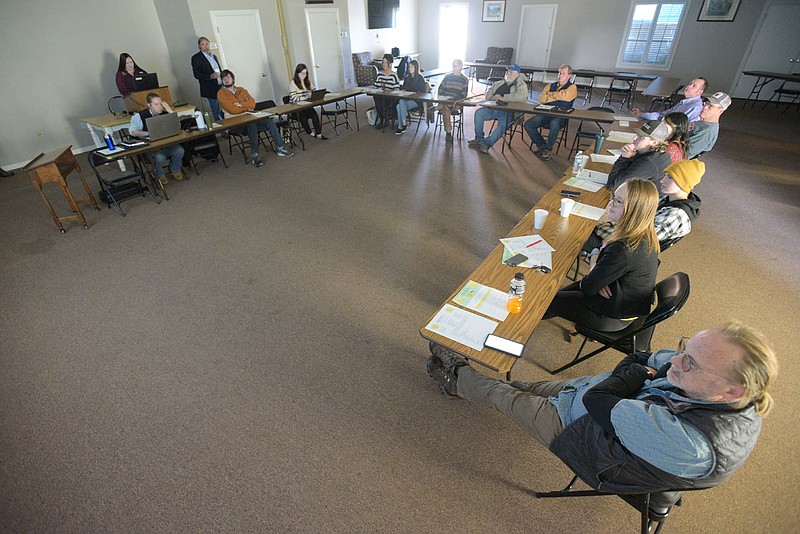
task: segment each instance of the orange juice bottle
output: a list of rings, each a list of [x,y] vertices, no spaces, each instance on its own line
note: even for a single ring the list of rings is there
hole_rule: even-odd
[[[522,302],[525,290],[526,284],[523,273],[518,272],[511,281],[509,291],[509,298],[507,302],[507,310],[511,313],[519,313],[522,308]]]

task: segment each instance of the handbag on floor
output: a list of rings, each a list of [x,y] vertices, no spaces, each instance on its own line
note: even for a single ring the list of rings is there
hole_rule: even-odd
[[[367,123],[368,121],[369,125],[373,126],[377,123],[378,119],[378,115],[377,111],[375,107],[372,107],[366,111]]]

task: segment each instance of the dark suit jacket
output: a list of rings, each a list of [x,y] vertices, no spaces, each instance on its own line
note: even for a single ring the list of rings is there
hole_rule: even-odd
[[[216,99],[220,85],[217,80],[210,78],[214,71],[210,62],[200,50],[199,52],[192,56],[191,63],[194,77],[199,81],[201,97],[212,99]],[[215,54],[214,56],[221,69],[221,64]]]

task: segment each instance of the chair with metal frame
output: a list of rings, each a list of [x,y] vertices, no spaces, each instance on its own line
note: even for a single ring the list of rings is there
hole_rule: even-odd
[[[630,109],[631,105],[630,102],[632,95],[632,86],[631,82],[624,78],[613,77],[601,103],[601,107],[607,103],[611,104],[618,102],[620,111],[627,104]]]
[[[334,110],[327,110],[324,105],[321,108],[321,116],[324,121],[324,124],[328,124],[333,128],[336,135],[339,136],[338,127],[344,126],[348,130],[352,130],[352,127],[349,118],[350,109],[348,108],[346,103],[342,104],[338,101],[334,103]],[[340,118],[344,120],[340,122]]]
[[[459,105],[453,105],[451,111],[451,124],[456,137],[459,140],[463,138],[463,107]],[[444,129],[444,120],[441,112],[437,109],[435,122],[434,135],[435,137],[437,135],[439,128]]]
[[[218,141],[216,135],[211,135],[184,145],[189,155],[189,162],[197,175],[200,175],[195,157],[196,156],[210,162],[217,162],[220,158],[225,168],[229,168],[225,159]]]
[[[568,138],[569,124],[569,120],[566,116],[562,118],[562,125],[559,131],[558,136],[556,142],[556,148],[555,152],[558,153],[562,145],[566,145],[566,139]],[[539,127],[540,135],[545,138],[544,130],[547,130],[549,132],[550,127],[550,123],[546,123]],[[532,151],[533,141],[531,138],[529,148]]]
[[[152,184],[135,158],[128,156],[119,159],[125,162],[126,171],[121,171],[114,164],[120,160],[110,161],[98,153],[105,149],[96,149],[88,154],[88,162],[96,177],[101,188],[99,195],[101,201],[107,204],[109,209],[113,204],[122,217],[127,216],[120,204],[124,201],[139,196],[143,196],[148,193],[156,204],[160,204],[160,199],[154,190]]]
[[[688,299],[690,292],[690,284],[688,275],[682,272],[678,272],[664,279],[656,285],[655,290],[657,303],[655,308],[647,315],[632,321],[629,326],[619,331],[607,332],[575,324],[576,333],[585,337],[584,341],[572,361],[554,370],[542,367],[553,375],[595,356],[600,353],[612,348],[625,354],[629,354],[638,351],[649,351],[654,330],[657,325],[676,314],[684,305]],[[580,355],[589,339],[601,343],[601,347],[584,356]]]
[[[592,100],[592,96],[595,80],[595,76],[584,72],[581,76],[574,75],[572,80],[576,87],[579,93],[578,98],[581,98],[580,93],[582,91],[584,92],[583,97],[583,104],[584,106]]]
[[[779,87],[773,91],[773,94],[767,102],[766,101],[762,109],[766,108],[767,104],[775,100],[776,107],[782,103],[781,99],[785,96],[791,99],[786,104],[787,111],[793,104],[797,104],[797,108],[800,109],[800,89],[792,88],[785,88],[787,81],[783,81]]]
[[[597,136],[604,134],[604,127],[598,122],[580,120],[572,145],[568,154],[567,159],[571,159],[573,154],[583,148],[589,148],[594,142]],[[613,113],[613,109],[599,106],[588,107],[586,111],[597,111]]]
[[[297,135],[298,139],[301,139],[301,135],[305,132],[299,120],[299,116],[298,113],[286,113],[287,128],[289,128],[292,133]],[[286,95],[282,97],[283,104],[285,105],[290,103],[290,95]]]

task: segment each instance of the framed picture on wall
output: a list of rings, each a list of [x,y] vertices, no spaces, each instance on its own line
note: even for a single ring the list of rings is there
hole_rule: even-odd
[[[482,22],[504,22],[505,6],[505,0],[484,0],[483,5],[483,13]]]
[[[739,6],[741,0],[703,0],[702,6],[697,21],[733,21]]]

